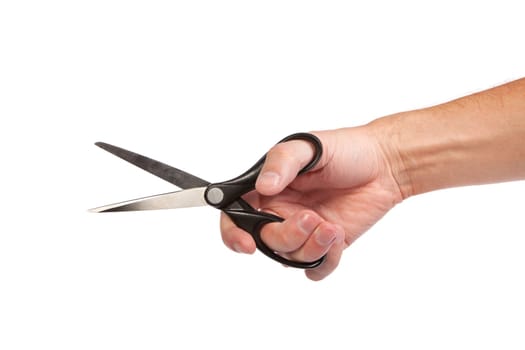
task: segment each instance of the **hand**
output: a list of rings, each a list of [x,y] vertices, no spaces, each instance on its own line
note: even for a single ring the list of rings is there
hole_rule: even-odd
[[[344,249],[382,217],[385,213],[402,200],[402,195],[392,173],[390,164],[383,146],[371,126],[315,132],[323,144],[323,155],[316,167],[309,172],[296,177],[297,173],[313,158],[313,147],[306,142],[296,140],[278,144],[268,152],[266,161],[256,184],[256,190],[243,197],[254,207],[286,218],[284,222],[265,225],[261,233],[263,241],[271,248],[290,259],[304,261],[313,261],[326,254],[327,258],[322,265],[314,269],[305,270],[307,277],[313,280],[320,280],[327,276],[337,267]],[[255,243],[250,235],[237,227],[224,213],[221,217],[221,232],[224,243],[236,252],[252,253],[256,250]]]

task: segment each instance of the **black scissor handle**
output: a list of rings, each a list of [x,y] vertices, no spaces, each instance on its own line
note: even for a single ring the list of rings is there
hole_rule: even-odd
[[[238,177],[224,182],[211,184],[208,187],[205,194],[205,198],[209,205],[213,206],[219,209],[225,208],[237,200],[243,195],[255,189],[255,184],[266,159],[266,153],[262,158],[257,161],[252,167]],[[303,140],[307,141],[315,147],[314,155],[311,161],[298,172],[298,176],[312,169],[318,162],[322,155],[322,143],[315,135],[308,133],[295,133],[284,138],[279,143],[295,140]]]
[[[238,227],[251,234],[259,251],[263,253],[267,256],[283,264],[294,267],[307,269],[319,266],[324,261],[325,256],[313,262],[305,262],[290,260],[278,254],[264,243],[261,237],[261,231],[264,225],[274,222],[281,222],[285,220],[278,216],[265,212],[257,211],[241,198],[241,196],[255,189],[255,183],[267,156],[265,154],[257,163],[241,175],[231,180],[219,183],[209,185],[205,194],[206,201],[211,205],[224,211]],[[314,146],[315,151],[312,160],[298,172],[298,176],[312,169],[318,162],[322,155],[322,146],[321,142],[315,135],[307,133],[297,133],[288,136],[281,140],[280,143],[292,140],[303,140],[307,141]]]
[[[252,236],[255,241],[257,249],[268,257],[287,266],[298,268],[307,269],[315,268],[322,264],[326,256],[324,256],[317,260],[310,262],[297,261],[288,259],[278,254],[264,243],[261,237],[261,231],[264,225],[274,222],[281,222],[285,220],[278,216],[263,212],[241,210],[235,209],[224,209],[223,211],[227,214],[238,227],[248,232]]]
[[[312,134],[308,133],[295,133],[284,138],[278,143],[281,143],[293,140],[303,140],[309,142],[314,148],[314,155],[309,163],[301,169],[298,173],[298,176],[312,169],[319,161],[322,155],[323,151],[322,144],[318,137]],[[264,159],[263,162],[264,164]]]

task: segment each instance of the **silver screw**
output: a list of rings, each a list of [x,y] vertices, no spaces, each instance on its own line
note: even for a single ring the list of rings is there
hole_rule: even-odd
[[[220,204],[222,201],[224,197],[224,193],[223,192],[220,188],[214,187],[210,189],[209,189],[207,193],[207,198],[209,202],[215,205]]]

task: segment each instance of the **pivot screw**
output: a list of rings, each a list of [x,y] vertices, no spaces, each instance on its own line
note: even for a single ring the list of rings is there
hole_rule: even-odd
[[[206,196],[207,199],[211,204],[216,205],[220,204],[224,198],[224,194],[222,190],[220,188],[214,187],[207,191]]]

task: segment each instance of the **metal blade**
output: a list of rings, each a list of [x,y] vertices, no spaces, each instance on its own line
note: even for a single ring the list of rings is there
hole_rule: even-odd
[[[204,198],[204,193],[207,187],[201,187],[151,196],[107,205],[91,209],[89,211],[98,213],[105,212],[130,211],[148,210],[169,209],[191,207],[203,206],[207,204]]]
[[[150,173],[183,189],[208,186],[209,182],[195,176],[186,172],[163,163],[147,157],[124,149],[119,147],[102,142],[96,142],[95,145],[132,164]]]

